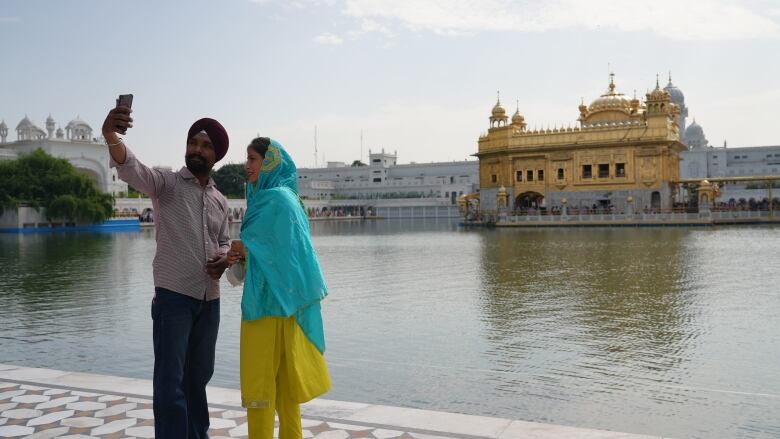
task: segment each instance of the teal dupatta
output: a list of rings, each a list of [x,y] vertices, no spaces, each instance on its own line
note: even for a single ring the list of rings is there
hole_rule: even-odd
[[[270,316],[287,317],[295,315],[298,323],[309,340],[324,354],[325,345],[320,302],[327,294],[327,289],[316,253],[311,243],[308,217],[298,196],[297,171],[292,159],[278,142],[271,140],[257,182],[247,188],[247,208],[241,228],[240,237],[247,251],[247,272],[242,300],[242,319],[250,321]]]

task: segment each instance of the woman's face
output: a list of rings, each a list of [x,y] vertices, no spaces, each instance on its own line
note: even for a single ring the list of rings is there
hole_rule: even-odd
[[[245,170],[247,177],[248,182],[253,184],[257,182],[264,157],[253,149],[251,147],[247,147],[247,160],[245,166]]]

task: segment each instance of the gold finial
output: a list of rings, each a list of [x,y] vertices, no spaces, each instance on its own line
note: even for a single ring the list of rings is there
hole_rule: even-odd
[[[659,74],[657,74],[656,77],[656,89],[660,89],[659,76]]]
[[[609,88],[610,92],[614,92],[615,88],[614,77],[614,73],[611,72],[609,75],[610,77],[610,81]]]
[[[500,91],[497,91],[497,105],[500,105]]]
[[[519,113],[519,99],[517,99],[516,102],[516,112]]]
[[[670,85],[672,84],[672,80],[671,71],[669,71],[668,74],[668,81]]]

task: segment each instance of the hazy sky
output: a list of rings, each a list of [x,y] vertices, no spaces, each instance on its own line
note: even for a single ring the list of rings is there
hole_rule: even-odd
[[[299,0],[295,1],[203,0],[0,0],[0,116],[12,130],[26,114],[42,128],[49,113],[63,126],[78,115],[98,131],[117,94],[133,92],[136,126],[127,135],[127,144],[149,165],[182,166],[187,128],[195,119],[210,115],[227,127],[232,145],[225,162],[243,162],[246,144],[258,133],[279,139],[302,167],[314,165],[314,125],[318,125],[319,161],[352,161],[360,155],[360,132],[364,133],[364,158],[370,149],[398,150],[400,163],[467,159],[476,151],[478,135],[486,130],[497,89],[511,116],[517,101],[530,127],[575,123],[581,97],[590,102],[606,90],[610,64],[620,92],[644,94],[660,74],[664,86],[668,70],[685,94],[690,111],[713,144],[721,145],[726,138],[730,147],[780,144],[777,128],[780,103],[780,0],[677,0],[628,1],[620,0],[467,0]]]

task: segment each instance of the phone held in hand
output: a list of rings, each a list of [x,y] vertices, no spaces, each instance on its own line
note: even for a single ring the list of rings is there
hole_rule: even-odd
[[[125,106],[129,108],[132,108],[133,94],[121,94],[117,99],[117,107],[121,106]]]
[[[116,100],[116,107],[124,106],[130,108],[132,107],[133,94],[121,94]],[[126,127],[121,128],[117,127],[120,134],[126,134]]]

